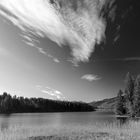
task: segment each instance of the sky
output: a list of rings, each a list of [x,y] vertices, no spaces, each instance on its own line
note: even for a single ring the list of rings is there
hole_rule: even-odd
[[[7,92],[13,95],[28,97],[40,97],[58,100],[83,101],[88,102],[116,96],[119,89],[124,89],[124,79],[127,72],[129,72],[135,76],[140,73],[140,59],[139,24],[139,9],[135,0],[111,0],[76,0],[78,1],[70,0],[53,0],[49,1],[37,0],[19,0],[6,0],[8,1],[1,0],[0,3],[0,93]]]

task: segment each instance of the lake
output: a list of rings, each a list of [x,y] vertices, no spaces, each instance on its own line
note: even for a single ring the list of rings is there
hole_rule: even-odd
[[[11,126],[16,125],[33,126],[38,126],[45,125],[47,126],[54,125],[58,126],[71,124],[72,125],[85,125],[90,124],[90,125],[100,122],[98,123],[105,122],[112,123],[113,121],[117,121],[114,114],[115,113],[109,112],[95,111],[97,112],[74,112],[56,113],[21,113],[6,115],[0,114],[0,126],[1,130],[6,129]]]

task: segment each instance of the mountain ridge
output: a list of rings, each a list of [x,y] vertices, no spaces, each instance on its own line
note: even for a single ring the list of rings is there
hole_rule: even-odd
[[[107,98],[102,100],[90,102],[89,104],[92,106],[96,107],[97,109],[110,110],[114,110],[115,109],[115,105],[117,101],[117,97],[113,97],[111,98]]]

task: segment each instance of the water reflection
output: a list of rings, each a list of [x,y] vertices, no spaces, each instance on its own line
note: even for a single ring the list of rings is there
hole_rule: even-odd
[[[52,126],[54,125],[58,127],[62,125],[74,125],[74,126],[78,125],[82,125],[84,126],[90,124],[88,125],[93,125],[97,123],[108,123],[106,124],[113,123],[113,122],[119,124],[119,125],[123,125],[129,122],[131,120],[126,117],[118,117],[116,118],[115,114],[111,112],[105,112],[100,111],[96,112],[77,112],[53,113],[20,113],[8,115],[1,115],[0,113],[0,129],[2,130],[6,129],[11,126],[15,125],[32,126],[42,126],[40,125]],[[136,118],[138,119],[133,119],[133,121],[139,121],[140,119]]]
[[[118,123],[121,125],[129,124],[129,122],[139,122],[140,120],[140,118],[136,118],[122,117],[116,117],[117,124]]]
[[[124,124],[128,123],[129,120],[128,117],[116,117],[117,123],[118,121],[120,125],[124,125]]]
[[[6,130],[4,129],[8,129],[9,125],[9,122],[10,114],[2,114],[4,115],[0,115],[0,127],[1,131]]]

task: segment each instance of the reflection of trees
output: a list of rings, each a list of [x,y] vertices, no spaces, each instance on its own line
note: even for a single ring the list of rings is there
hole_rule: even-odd
[[[3,114],[5,115],[1,115],[0,120],[0,127],[1,131],[6,130],[4,129],[8,129],[9,125],[9,122],[10,114]]]
[[[129,122],[139,122],[140,120],[140,118],[136,118],[122,117],[116,117],[116,120],[118,124],[122,125],[129,124]]]
[[[129,121],[128,117],[117,117],[116,120],[120,125],[124,125],[125,124]]]

